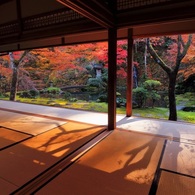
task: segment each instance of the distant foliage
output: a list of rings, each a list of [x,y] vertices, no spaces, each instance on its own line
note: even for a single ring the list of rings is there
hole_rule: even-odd
[[[154,90],[158,90],[161,85],[161,82],[156,80],[146,80],[143,84],[146,89],[150,91]]]
[[[37,90],[32,89],[30,90],[20,92],[16,93],[20,96],[18,97],[25,98],[35,98],[39,96],[39,91]]]
[[[44,91],[45,93],[58,94],[61,92],[61,89],[57,87],[47,87],[49,88],[45,88]]]
[[[134,97],[136,102],[140,108],[144,106],[145,103],[146,105],[147,100],[150,101],[152,101],[152,107],[154,107],[155,102],[161,98],[161,97],[158,93],[159,86],[162,84],[158,81],[154,80],[146,80],[143,84],[143,86],[142,87],[138,87],[134,89],[133,90]]]
[[[146,102],[148,92],[147,89],[146,89],[143,87],[138,87],[134,89],[133,90],[133,94],[136,102],[139,108],[142,108],[144,106],[145,100]]]

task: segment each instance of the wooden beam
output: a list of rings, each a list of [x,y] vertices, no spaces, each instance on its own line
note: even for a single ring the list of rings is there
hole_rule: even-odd
[[[158,4],[155,6],[145,6],[135,9],[128,9],[118,12],[116,18],[117,16],[117,27],[120,28],[126,26],[135,26],[147,24],[162,23],[177,21],[182,21],[186,20],[195,19],[195,11],[194,13],[195,7],[195,1],[182,1],[176,2],[177,1],[169,3],[159,6]]]
[[[4,56],[9,54],[9,52],[0,52],[0,56]]]
[[[115,22],[113,14],[104,4],[99,2],[100,1],[93,0],[89,1],[75,0],[57,0],[57,1],[82,15],[87,18],[93,21],[106,28],[111,28],[115,26]]]
[[[133,86],[133,29],[128,29],[128,48],[127,65],[127,84],[126,101],[126,116],[128,117],[132,116],[132,108],[133,92],[132,94]]]
[[[112,28],[108,30],[108,130],[112,130],[116,128],[116,80],[117,62],[117,32],[116,28]]]
[[[0,5],[7,3],[11,1],[14,1],[12,0],[1,0],[0,3]]]
[[[18,24],[19,30],[18,28],[19,38],[21,36],[23,29],[22,21],[21,12],[21,4],[20,0],[16,0],[16,7],[17,11],[16,9],[17,13],[17,19],[19,26]]]

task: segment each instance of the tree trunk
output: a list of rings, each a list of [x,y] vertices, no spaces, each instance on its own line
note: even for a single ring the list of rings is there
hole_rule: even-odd
[[[169,120],[176,121],[177,121],[177,113],[176,104],[175,89],[176,80],[176,76],[175,74],[171,74],[170,76],[169,74],[169,87],[168,91],[169,101]]]
[[[16,99],[17,88],[18,82],[18,67],[16,64],[13,69],[12,79],[10,91],[10,99],[11,101],[15,101]]]
[[[144,54],[144,78],[147,78],[148,74],[147,76],[147,39],[145,39],[145,43]]]
[[[28,54],[29,50],[25,50],[27,51],[24,51],[19,60],[15,60],[12,52],[9,52],[10,60],[10,68],[11,68],[13,72],[12,73],[12,80],[10,90],[10,98],[8,98],[12,101],[15,101],[16,100],[16,96],[18,84],[18,80],[19,68],[20,64],[25,56]]]

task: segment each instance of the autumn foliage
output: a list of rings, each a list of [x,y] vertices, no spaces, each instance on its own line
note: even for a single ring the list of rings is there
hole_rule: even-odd
[[[108,69],[108,59],[107,55],[108,51],[108,46],[107,42],[100,42],[98,43],[92,43],[75,45],[35,49],[28,52],[28,56],[25,57],[20,65],[18,89],[22,90],[34,88],[43,88],[49,85],[50,82],[59,87],[63,86],[80,85],[85,85],[90,77],[94,77],[86,67],[91,66],[95,63],[103,63],[104,69]],[[167,90],[168,85],[167,76],[157,64],[152,59],[145,47],[146,44],[145,39],[138,39],[134,41],[134,62],[133,62],[139,86],[147,79],[145,78],[158,80],[162,83],[161,90]],[[175,56],[177,52],[177,43],[176,36],[167,36],[165,37],[156,37],[150,38],[151,42],[160,55],[170,66],[174,65]],[[127,66],[127,40],[119,40],[117,50],[117,77],[119,86],[126,86]],[[192,44],[187,54],[183,60],[178,73],[177,81],[181,82],[188,79],[195,71],[195,65],[194,67],[195,59],[194,55],[195,49],[195,36],[193,36]],[[5,91],[9,91],[10,81],[11,83],[12,71],[10,65],[10,59],[9,55],[0,57],[0,75],[4,80],[6,87]],[[22,50],[17,52],[13,52],[14,60],[19,60],[23,52]],[[183,35],[184,43],[187,39],[187,35]]]

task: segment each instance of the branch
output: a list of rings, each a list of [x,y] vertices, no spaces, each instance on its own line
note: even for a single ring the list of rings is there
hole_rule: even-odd
[[[149,51],[151,55],[155,61],[155,62],[159,64],[163,70],[169,74],[173,71],[170,67],[166,65],[166,64],[160,57],[156,52],[150,42],[149,38],[147,38],[147,46]]]
[[[28,76],[30,75],[28,71],[23,68],[20,68],[20,71],[24,73]]]
[[[191,33],[188,37],[188,40],[186,44],[185,45],[181,35],[178,35],[178,46],[177,50],[178,50],[176,62],[176,66],[175,67],[174,72],[178,72],[180,64],[182,60],[185,56],[186,55],[189,48],[192,42],[192,35]],[[181,49],[181,44],[183,46],[183,50],[181,53],[182,47]]]
[[[9,54],[9,52],[4,52],[2,53],[1,51],[0,56],[10,55]]]
[[[183,49],[185,46],[185,44],[180,34],[178,37],[178,39],[180,39]]]
[[[188,37],[188,40],[186,44],[184,44],[183,48],[183,52],[181,53],[181,57],[182,59],[181,60],[184,58],[187,53],[188,50],[192,42],[192,35],[191,33]],[[179,38],[180,37],[181,44],[183,41],[183,40],[181,36],[180,34]]]
[[[9,52],[10,62],[10,67],[12,70],[15,66],[13,54],[12,52]]]
[[[20,64],[24,57],[28,54],[30,50],[25,50],[22,55],[18,61],[18,64]]]
[[[17,68],[23,59],[27,54],[27,52],[28,54],[30,50],[25,50],[19,60],[15,60],[12,52],[9,52],[10,60],[10,67],[11,69],[16,68]]]

